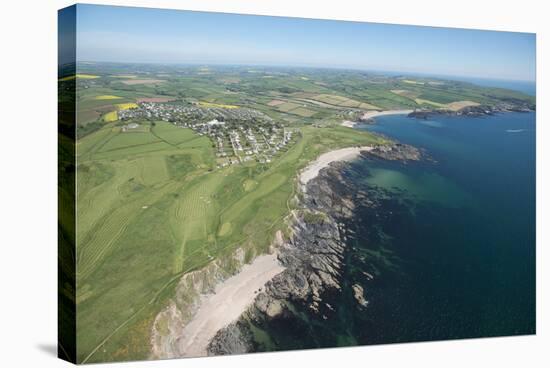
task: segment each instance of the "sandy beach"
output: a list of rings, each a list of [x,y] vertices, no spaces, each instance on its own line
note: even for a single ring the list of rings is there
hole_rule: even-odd
[[[206,349],[210,341],[219,330],[227,326],[238,319],[248,306],[252,304],[256,296],[257,291],[265,285],[272,278],[285,269],[279,262],[276,253],[258,256],[251,264],[244,265],[239,273],[229,278],[216,286],[214,293],[203,297],[199,308],[189,324],[184,327],[178,345],[178,349],[181,356],[192,357],[207,356]]]
[[[217,332],[238,319],[241,315],[253,302],[259,289],[263,288],[266,283],[285,269],[279,262],[276,253],[258,256],[252,263],[243,266],[240,272],[217,285],[213,294],[204,295],[201,299],[200,306],[191,320],[183,329],[177,344],[178,356],[191,357],[206,356],[208,345]],[[332,162],[353,160],[359,156],[361,151],[372,150],[372,146],[363,146],[361,147],[349,147],[328,152],[321,155],[301,172],[299,178],[301,183],[305,185],[308,181],[317,176],[320,170]],[[282,242],[282,239],[277,238],[277,242]]]
[[[279,262],[276,253],[261,256],[254,259],[252,263],[243,266],[240,272],[217,285],[213,294],[202,296],[199,308],[191,320],[183,329],[177,344],[178,356],[191,357],[206,356],[208,345],[217,332],[238,319],[241,315],[253,302],[259,289],[263,288],[266,283],[285,269]],[[328,152],[321,155],[301,172],[299,178],[300,182],[305,185],[310,180],[317,176],[320,170],[335,161],[348,161],[357,158],[361,151],[372,150],[372,146],[362,146],[360,147],[349,147]]]
[[[304,169],[300,174],[300,182],[305,185],[312,179],[316,177],[321,169],[327,166],[332,162],[339,161],[349,161],[354,159],[359,156],[361,151],[369,151],[374,147],[368,146],[363,146],[361,147],[350,147],[336,150],[325,153],[321,155],[313,162]]]
[[[362,115],[362,119],[365,120],[370,119],[381,116],[392,115],[406,115],[414,111],[415,110],[388,110],[384,111],[370,111],[366,112]],[[341,125],[352,128],[359,124],[358,122],[354,122],[346,120],[341,123]]]
[[[244,265],[238,273],[216,286],[214,293],[202,296],[199,307],[190,321],[182,330],[177,342],[177,356],[184,357],[193,357],[206,356],[208,345],[217,332],[237,320],[248,307],[253,303],[259,289],[263,288],[267,282],[286,269],[279,263],[276,252],[273,254],[261,255],[254,259],[252,263]],[[359,147],[349,147],[328,152],[321,155],[300,173],[299,180],[304,185],[310,180],[317,176],[320,170],[332,162],[352,160],[358,157],[361,151],[372,150],[372,146],[363,146]],[[276,240],[278,243],[283,242],[278,233]]]

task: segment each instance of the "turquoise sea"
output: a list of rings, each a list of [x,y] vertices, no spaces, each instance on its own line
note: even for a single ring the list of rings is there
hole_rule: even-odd
[[[270,336],[259,350],[272,350],[420,341],[531,334],[535,332],[535,113],[506,113],[483,117],[434,117],[427,120],[417,120],[398,115],[376,118],[376,124],[365,128],[425,150],[432,160],[405,164],[373,159],[356,160],[346,172],[346,177],[379,201],[379,207],[360,207],[354,219],[347,224],[356,234],[348,239],[344,270],[344,292],[327,295],[324,300],[335,308],[323,316],[312,313],[306,308],[296,304],[294,317],[275,321],[259,327]],[[369,303],[366,308],[359,308],[351,291],[352,284],[362,285]]]

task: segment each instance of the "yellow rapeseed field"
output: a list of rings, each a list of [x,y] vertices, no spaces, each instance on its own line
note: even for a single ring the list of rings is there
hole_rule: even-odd
[[[101,95],[93,97],[95,98],[93,99],[97,100],[108,100],[117,99],[121,99],[122,97],[117,96],[113,95]]]
[[[117,111],[121,110],[125,110],[133,108],[137,108],[139,106],[135,103],[123,103],[119,104],[115,104],[114,106],[115,106],[117,110],[106,113],[103,117],[104,122],[112,122],[118,120],[118,113]]]
[[[67,81],[77,79],[93,79],[100,78],[100,76],[87,74],[75,74],[77,75],[73,75],[58,79],[60,80],[58,81]]]
[[[139,106],[135,103],[124,103],[120,104],[118,104],[114,105],[116,106],[118,110],[125,110],[133,108],[137,108]]]
[[[118,120],[118,115],[117,111],[111,111],[113,112],[106,113],[103,118],[104,121],[107,122],[112,122]]]

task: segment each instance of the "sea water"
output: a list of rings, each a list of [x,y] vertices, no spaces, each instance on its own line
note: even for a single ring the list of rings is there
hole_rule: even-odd
[[[431,159],[407,164],[375,159],[361,159],[353,162],[344,177],[377,198],[380,204],[376,207],[362,206],[347,226],[356,233],[348,238],[342,281],[343,291],[330,293],[323,300],[331,306],[316,314],[305,306],[293,305],[294,317],[275,320],[263,326],[263,339],[258,350],[272,350],[388,343],[531,334],[535,332],[535,113],[504,113],[482,117],[457,117],[443,116],[420,120],[398,115],[379,117],[374,125],[363,128],[423,149]],[[355,284],[362,285],[369,304],[362,308],[354,298],[351,287]]]

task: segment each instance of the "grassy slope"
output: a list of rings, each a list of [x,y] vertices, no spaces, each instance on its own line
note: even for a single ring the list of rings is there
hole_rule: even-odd
[[[214,257],[221,257],[240,246],[246,249],[249,256],[265,251],[277,229],[282,228],[282,219],[288,212],[288,201],[294,190],[294,179],[298,170],[323,151],[338,147],[379,142],[378,138],[346,128],[301,128],[303,137],[270,166],[252,165],[234,166],[221,170],[209,171],[215,159],[209,139],[159,121],[148,133],[122,133],[112,123],[81,140],[78,145],[79,162],[78,215],[78,348],[79,359],[83,360],[94,350],[88,361],[119,360],[146,358],[148,351],[148,333],[153,316],[162,306],[163,296],[168,295],[174,282],[182,273],[205,265]],[[158,149],[158,137],[171,141]],[[175,146],[193,140],[192,148]],[[134,138],[133,134],[150,134],[150,138]]]
[[[78,359],[82,360],[89,356],[89,362],[148,358],[150,323],[174,288],[174,283],[185,272],[206,265],[212,258],[221,257],[242,245],[249,256],[265,250],[289,209],[288,199],[293,195],[296,172],[322,152],[333,148],[372,143],[378,139],[368,134],[337,126],[327,128],[301,127],[302,136],[290,149],[269,166],[255,164],[231,166],[222,170],[208,171],[216,165],[210,140],[161,122],[137,131],[122,133],[116,123],[80,122],[90,127],[78,142],[78,247],[77,251],[78,311]],[[495,96],[525,97],[509,91],[468,87],[461,85],[431,86],[392,81],[373,83],[354,74],[310,73],[307,81],[297,76],[269,77],[237,71],[229,73],[240,82],[226,85],[230,92],[220,87],[219,76],[195,75],[175,76],[161,85],[125,85],[116,79],[103,76],[87,89],[79,89],[79,108],[94,119],[101,113],[115,109],[114,104],[131,102],[140,97],[169,96],[255,108],[274,118],[291,124],[295,121],[316,121],[321,118],[337,123],[342,120],[337,109],[306,102],[307,97],[296,97],[293,93],[326,94],[369,103],[385,109],[419,106],[413,99],[397,95],[389,90],[407,90],[422,99],[440,103],[456,100],[469,100],[490,103]],[[312,118],[299,118],[266,105],[273,98],[304,105],[318,113]],[[115,95],[123,98],[114,100],[96,100],[100,95]]]

